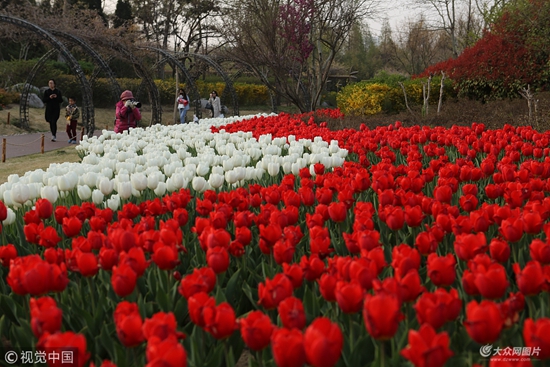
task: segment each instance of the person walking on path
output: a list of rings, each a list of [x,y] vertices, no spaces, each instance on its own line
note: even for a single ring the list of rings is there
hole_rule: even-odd
[[[49,123],[52,136],[51,141],[56,141],[57,126],[57,122],[60,116],[61,103],[63,102],[62,95],[60,90],[56,88],[55,80],[50,79],[48,83],[49,88],[44,92],[43,101],[46,107],[45,110],[45,120]]]
[[[121,95],[120,101],[116,105],[116,116],[115,125],[114,129],[115,133],[121,133],[137,126],[137,122],[141,120],[141,114],[138,106],[140,106],[139,102],[135,101],[132,92],[129,90],[125,90]]]
[[[76,133],[77,121],[80,116],[80,113],[75,100],[72,96],[68,98],[69,103],[66,107],[66,114],[65,114],[67,121],[66,131],[69,138],[68,143],[76,144],[77,137]]]
[[[186,114],[190,107],[189,104],[189,100],[187,95],[184,89],[180,89],[177,101],[178,105],[178,108],[180,116],[180,123],[182,124],[186,123]]]
[[[211,105],[213,113],[212,112],[212,117],[216,118],[220,116],[221,112],[221,102],[216,91],[211,91],[209,101]]]

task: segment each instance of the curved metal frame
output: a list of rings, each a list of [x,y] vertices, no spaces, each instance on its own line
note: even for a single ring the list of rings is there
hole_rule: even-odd
[[[47,53],[43,55],[30,71],[26,81],[21,92],[19,110],[20,120],[23,125],[28,128],[29,126],[29,108],[28,104],[30,100],[30,87],[33,80],[36,74],[42,67],[46,60],[50,58],[58,50],[54,49],[50,49]]]
[[[237,63],[243,66],[239,71],[230,77],[234,81],[241,75],[245,69],[252,72],[257,75],[265,86],[268,86],[268,82],[263,74],[259,74],[248,64],[239,60],[228,58],[217,58],[216,61],[219,65],[225,62],[232,62]],[[270,98],[272,110],[273,114],[278,112],[276,100],[276,97],[272,90],[268,87],[268,91]]]
[[[202,116],[201,108],[200,95],[195,85],[194,80],[187,69],[184,64],[179,61],[173,54],[167,51],[158,48],[152,47],[142,47],[145,49],[155,51],[160,53],[165,57],[154,65],[157,65],[166,60],[170,60],[174,64],[182,71],[185,77],[189,83],[189,88],[188,88],[193,96],[193,100],[195,101],[195,114],[199,120]]]
[[[115,103],[119,100],[121,93],[122,93],[121,88],[117,80],[116,81],[116,76],[103,57],[98,53],[86,42],[80,38],[68,33],[56,30],[50,29],[49,31],[54,35],[59,37],[64,38],[76,44],[82,48],[94,61],[102,70],[107,76],[110,80],[111,84],[111,92],[113,96]]]
[[[4,15],[0,15],[0,22],[5,22],[17,26],[22,27],[35,33],[45,39],[60,52],[67,62],[70,68],[79,80],[81,85],[83,98],[83,121],[88,128],[88,132],[92,134],[95,128],[94,123],[94,115],[93,102],[91,98],[91,88],[80,66],[77,61],[67,48],[49,32],[34,24],[19,18]],[[28,121],[23,122],[28,124]]]
[[[225,95],[228,90],[232,98],[233,104],[233,116],[239,116],[239,112],[238,97],[233,85],[232,81],[218,63],[208,56],[194,53],[179,53],[175,55],[182,57],[183,58],[188,57],[195,57],[205,61],[216,70],[216,71],[224,80],[226,87],[223,94]]]

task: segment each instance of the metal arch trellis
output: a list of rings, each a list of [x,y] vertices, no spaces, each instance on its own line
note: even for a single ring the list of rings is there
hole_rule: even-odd
[[[219,65],[225,62],[233,62],[239,64],[244,67],[240,69],[235,74],[231,76],[232,81],[236,80],[244,71],[245,69],[252,72],[257,75],[265,86],[268,87],[268,92],[270,97],[271,104],[271,108],[273,113],[277,113],[278,110],[277,107],[276,97],[272,90],[268,86],[268,82],[266,77],[262,73],[258,74],[249,64],[235,59],[225,57],[221,57],[216,59],[216,61]]]
[[[108,39],[98,38],[93,41],[116,52],[131,63],[139,77],[141,77],[146,85],[150,103],[151,103],[152,115],[149,125],[161,123],[162,119],[162,105],[161,107],[159,92],[153,79],[141,62],[135,57],[135,55],[122,44]]]
[[[30,71],[25,84],[21,93],[20,100],[20,120],[23,127],[28,128],[29,126],[29,109],[28,105],[30,98],[30,89],[32,81],[40,68],[42,67],[46,60],[50,58],[58,50],[54,49],[50,49],[47,53],[43,55]]]
[[[147,89],[152,108],[152,117],[149,126],[156,124],[161,123],[162,119],[162,107],[160,101],[160,97],[158,89],[151,76],[146,69],[136,57],[131,52],[121,45],[116,45],[116,49],[122,53],[126,57],[131,61],[138,75],[143,78],[143,80],[147,85]],[[111,47],[114,48],[112,44]]]
[[[176,55],[182,58],[191,57],[195,57],[205,61],[216,70],[216,71],[224,80],[226,87],[224,90],[224,95],[228,90],[232,98],[233,104],[233,116],[239,116],[239,112],[238,97],[234,87],[232,79],[228,76],[219,64],[213,59],[205,55],[198,54],[194,53],[178,53]]]
[[[95,62],[101,69],[110,80],[111,91],[115,104],[119,99],[122,92],[121,88],[117,80],[116,81],[116,76],[103,57],[98,53],[86,42],[80,38],[68,33],[52,29],[50,31],[53,35],[61,37],[71,41],[81,47]]]
[[[83,104],[85,107],[83,111],[83,121],[88,128],[88,133],[93,133],[94,127],[94,117],[93,102],[91,98],[91,88],[80,66],[77,61],[67,48],[49,32],[34,24],[19,18],[5,15],[0,15],[0,22],[4,22],[27,29],[37,34],[48,41],[52,46],[58,50],[67,62],[70,68],[79,80],[81,85],[83,98]]]
[[[193,97],[192,100],[196,102],[194,103],[195,111],[195,116],[200,119],[202,117],[200,95],[195,85],[194,80],[187,69],[184,64],[180,62],[177,58],[168,51],[152,47],[145,47],[145,49],[156,51],[162,54],[165,57],[154,65],[156,65],[165,61],[169,60],[175,64],[183,73],[188,82],[189,87],[187,88],[190,90]]]

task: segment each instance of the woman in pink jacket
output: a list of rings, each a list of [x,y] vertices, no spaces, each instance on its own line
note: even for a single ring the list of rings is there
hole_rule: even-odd
[[[135,101],[132,92],[126,89],[121,95],[120,100],[116,105],[116,116],[115,125],[114,129],[115,133],[121,133],[126,130],[129,130],[129,128],[134,128],[137,126],[137,122],[141,120],[141,114],[138,108],[142,106],[139,102]]]

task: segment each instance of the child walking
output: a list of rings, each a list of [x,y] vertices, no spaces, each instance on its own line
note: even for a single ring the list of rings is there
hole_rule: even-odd
[[[68,143],[77,144],[76,137],[76,133],[77,121],[79,117],[80,113],[74,98],[68,98],[69,103],[66,108],[66,114],[65,114],[67,121],[66,132],[69,138]]]

